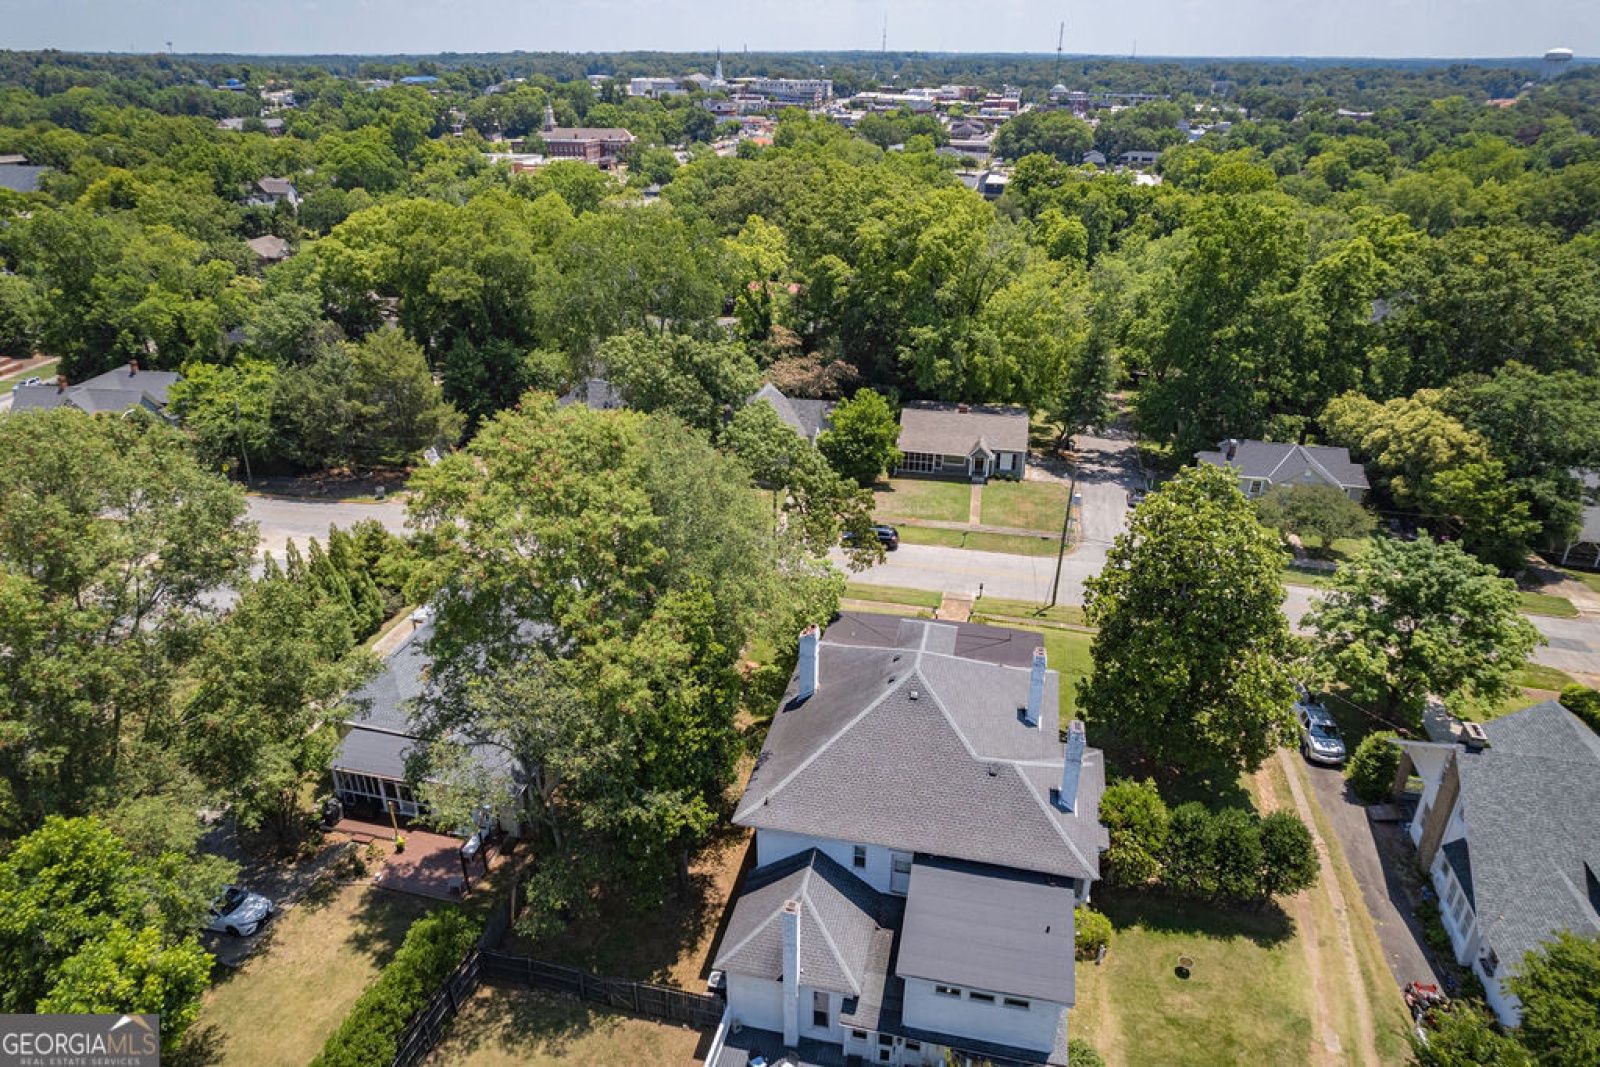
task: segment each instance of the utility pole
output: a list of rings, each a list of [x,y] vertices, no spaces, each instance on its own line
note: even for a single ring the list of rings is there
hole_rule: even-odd
[[[1053,580],[1049,607],[1056,606],[1058,597],[1059,585],[1067,541],[1070,529],[1072,512],[1074,505],[1078,498],[1076,491],[1076,473],[1074,473],[1069,490],[1069,497],[1066,507],[1060,543],[1058,549],[1058,556]]]

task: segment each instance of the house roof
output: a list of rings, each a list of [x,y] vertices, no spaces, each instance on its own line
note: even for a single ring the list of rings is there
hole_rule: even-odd
[[[0,187],[15,192],[23,193],[36,192],[40,187],[40,177],[51,168],[43,166],[31,165],[23,163],[0,163]]]
[[[747,405],[764,399],[773,407],[783,421],[809,442],[814,443],[819,432],[831,427],[831,414],[836,402],[830,401],[787,397],[769,382],[749,398]]]
[[[916,402],[904,408],[900,415],[901,431],[897,446],[901,452],[950,455],[968,455],[975,451],[981,442],[991,451],[1027,452],[1028,445],[1029,416],[1025,408]]]
[[[1050,790],[1060,785],[1064,748],[1059,738],[1058,674],[1047,676],[1039,727],[1027,726],[1018,711],[1027,703],[1031,669],[1014,662],[1026,642],[1030,659],[1037,635],[1017,637],[998,628],[847,614],[824,635],[818,651],[819,685],[810,699],[797,703],[793,678],[734,817],[734,823],[1094,880],[1108,838],[1097,818],[1105,771],[1099,750],[1085,753],[1076,812],[1064,812],[1050,802]]]
[[[800,976],[803,985],[849,996],[862,994],[876,936],[888,929],[886,900],[859,878],[814,848],[752,872],[734,908],[714,966],[727,972],[778,980],[783,974],[783,907],[790,899],[800,903]]]
[[[276,196],[288,196],[294,194],[295,190],[291,182],[286,179],[269,177],[260,179],[256,184],[259,191],[264,194]]]
[[[1194,455],[1199,462],[1215,466],[1224,466],[1237,471],[1240,477],[1258,479],[1271,483],[1287,482],[1310,472],[1341,488],[1370,488],[1363,466],[1352,461],[1347,448],[1258,441],[1240,441],[1237,446],[1233,460],[1226,460],[1223,450],[1199,452]]]
[[[1461,797],[1468,827],[1469,883],[1479,927],[1503,965],[1514,966],[1554,932],[1566,929],[1582,935],[1600,934],[1600,819],[1600,738],[1558,703],[1551,700],[1483,724],[1489,745],[1478,751],[1458,748]]]
[[[557,407],[565,407],[574,404],[581,404],[593,410],[610,410],[626,408],[627,404],[619,390],[607,380],[602,378],[590,378],[576,386],[558,399]]]
[[[555,141],[613,141],[632,142],[636,138],[628,130],[620,128],[556,128],[542,131],[540,135],[546,142]]]
[[[182,378],[178,373],[146,370],[133,371],[130,363],[63,390],[56,382],[47,382],[33,386],[19,387],[14,391],[12,411],[45,410],[63,406],[71,406],[89,413],[111,412],[116,414],[139,406],[159,415],[166,406],[170,384]]]
[[[919,857],[912,867],[896,973],[901,976],[948,983],[1069,1005],[1074,1004],[1074,888],[1067,882],[1047,876]]]
[[[246,244],[260,259],[275,260],[287,258],[290,251],[290,245],[288,241],[275,235],[265,235],[247,240]]]

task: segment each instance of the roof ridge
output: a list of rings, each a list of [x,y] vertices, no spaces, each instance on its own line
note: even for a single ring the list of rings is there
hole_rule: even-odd
[[[1042,797],[1020,768],[1014,768],[1023,785],[1025,791],[1033,797],[1045,815],[1047,823],[1067,847],[1072,856],[1081,864],[1084,869],[1092,871],[1096,869],[1096,865],[1089,862],[1066,833],[1061,821],[1056,818],[1046,797]]]
[[[861,983],[845,960],[826,924],[818,916],[813,919],[836,963],[849,984],[853,993],[859,996]],[[813,912],[821,910],[811,898],[810,877],[815,870],[814,865],[808,865],[807,874],[802,883],[802,893]]]

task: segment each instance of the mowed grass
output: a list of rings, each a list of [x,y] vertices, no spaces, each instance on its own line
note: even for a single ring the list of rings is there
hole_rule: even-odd
[[[986,533],[973,531],[907,525],[898,527],[902,543],[928,545],[1029,556],[1055,556],[1061,544],[1057,537]]]
[[[851,582],[846,585],[844,596],[849,599],[885,604],[895,604],[923,608],[938,608],[942,601],[942,594],[938,592],[903,587]]]
[[[205,997],[199,1018],[184,1041],[186,1050],[200,1050],[197,1060],[250,1067],[302,1067],[316,1056],[360,996],[398,949],[410,924],[437,904],[367,885],[332,886],[312,894],[277,918],[269,935],[237,972],[223,972]]]
[[[4,376],[0,378],[0,387],[8,391],[27,378],[38,377],[44,382],[53,384],[53,379],[57,376],[59,368],[59,359],[53,359],[33,367],[23,369]]]
[[[1600,594],[1600,572],[1579,570],[1572,568],[1564,567],[1558,569],[1567,576],[1586,585],[1595,593]]]
[[[1568,618],[1577,617],[1580,613],[1569,599],[1559,596],[1519,590],[1519,610],[1523,613]]]
[[[469,1002],[429,1061],[436,1067],[549,1067],[579,1064],[689,1064],[697,1061],[696,1053],[704,1038],[701,1032],[608,1012],[595,1005],[524,989],[483,986]]]
[[[974,602],[973,612],[996,616],[1005,616],[1021,619],[1032,619],[1078,626],[1085,625],[1084,608],[1080,605],[1059,605],[1052,607],[1030,601],[1012,600],[984,596]]]
[[[1295,942],[1293,923],[1280,911],[1221,910],[1201,903],[1137,895],[1116,895],[1106,890],[1094,902],[1112,921],[1114,932],[1104,964],[1080,963],[1076,969],[1077,1005],[1070,1014],[1069,1032],[1090,1042],[1110,1063],[1216,1065],[1309,1063],[1313,1031],[1307,956]],[[1175,974],[1179,956],[1188,956],[1195,962],[1188,980]]]
[[[971,489],[970,483],[935,480],[905,479],[892,479],[885,483],[881,482],[873,487],[875,514],[881,518],[895,518],[958,522],[968,521]]]
[[[982,524],[1057,533],[1061,530],[1068,496],[1068,487],[1054,482],[1023,481],[1019,482],[991,481],[982,487],[981,520]]]

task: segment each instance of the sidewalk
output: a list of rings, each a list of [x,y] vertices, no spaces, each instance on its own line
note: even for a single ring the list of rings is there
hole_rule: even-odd
[[[1059,532],[1053,532],[978,523],[966,523],[954,521],[921,519],[905,519],[887,515],[878,517],[883,521],[904,526],[944,529],[971,532],[999,534],[1037,538],[1059,539]]]

